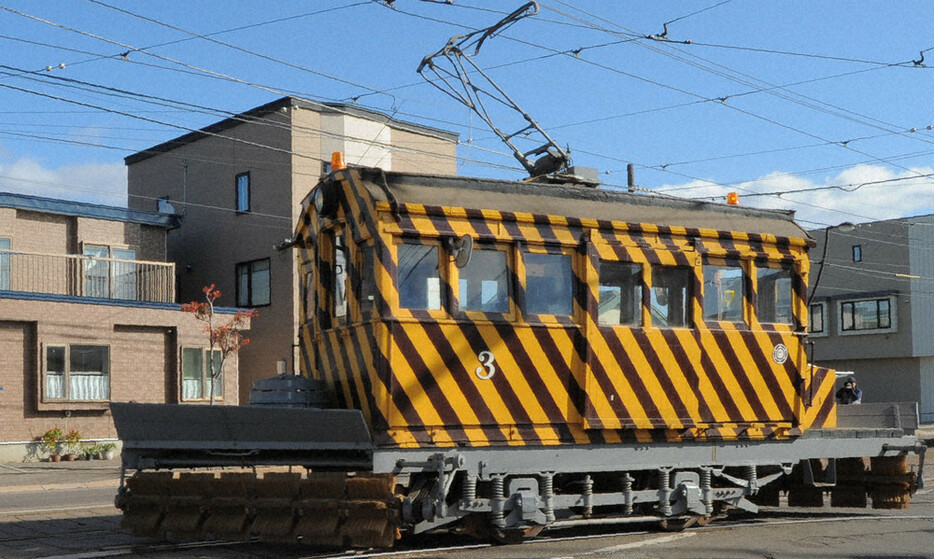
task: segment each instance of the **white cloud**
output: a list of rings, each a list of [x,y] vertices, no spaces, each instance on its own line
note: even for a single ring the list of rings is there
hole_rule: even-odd
[[[0,162],[0,191],[125,207],[127,203],[126,184],[126,166],[122,163],[94,163],[64,166],[54,169],[44,167],[36,160],[29,158],[23,158],[11,163]]]
[[[723,202],[728,191],[738,192],[741,205],[756,207],[795,210],[797,220],[807,227],[818,227],[850,221],[855,223],[934,213],[934,175],[932,167],[919,167],[897,173],[883,166],[861,164],[845,170],[836,175],[817,180],[780,172],[774,172],[754,180],[727,187],[701,181],[661,187],[659,191],[669,191],[673,194],[694,198],[717,197]],[[781,192],[781,195],[754,195]]]

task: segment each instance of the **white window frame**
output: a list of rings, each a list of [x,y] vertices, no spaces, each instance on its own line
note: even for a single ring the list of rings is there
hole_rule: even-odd
[[[836,301],[837,319],[837,333],[841,336],[854,336],[874,334],[887,334],[897,332],[898,330],[897,298],[893,295],[882,295],[884,296],[852,298]],[[850,303],[856,303],[866,301],[880,301],[887,300],[889,305],[890,323],[889,327],[882,328],[866,329],[843,330],[844,318],[843,305]]]
[[[183,346],[179,353],[180,388],[179,399],[183,402],[203,402],[210,401],[210,362],[208,359],[210,348],[198,346]],[[200,397],[186,397],[185,382],[185,350],[194,351],[199,351],[201,355],[200,393]],[[215,401],[224,399],[224,372],[222,367],[219,377],[215,381]],[[214,348],[214,352],[218,359],[220,358],[221,349]]]
[[[107,402],[111,400],[112,380],[112,353],[110,344],[51,342],[43,344],[42,353],[42,367],[40,383],[41,387],[41,401],[45,403],[62,403]],[[107,378],[104,398],[75,398],[72,392],[71,350],[76,346],[85,346],[106,348],[106,371],[101,371],[102,375]],[[62,397],[52,397],[48,395],[49,391],[48,353],[51,348],[60,348],[64,349],[63,362]]]

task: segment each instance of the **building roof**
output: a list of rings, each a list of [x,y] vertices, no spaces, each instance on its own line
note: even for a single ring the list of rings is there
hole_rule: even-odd
[[[180,223],[176,216],[126,208],[28,195],[5,192],[0,192],[0,207],[9,208],[55,214],[133,223],[171,228],[176,228]]]
[[[398,129],[456,142],[459,136],[454,132],[395,119],[381,112],[365,109],[358,106],[339,103],[321,103],[295,97],[283,97],[274,101],[212,124],[197,131],[194,131],[126,157],[124,162],[129,165],[172,150],[210,136],[216,135],[241,124],[252,121],[285,108],[295,107],[313,110],[320,113],[337,113],[355,116],[376,122],[388,124]]]

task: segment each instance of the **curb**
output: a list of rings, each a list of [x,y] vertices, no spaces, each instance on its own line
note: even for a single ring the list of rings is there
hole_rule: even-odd
[[[42,492],[61,490],[89,489],[104,488],[113,488],[116,493],[119,486],[119,479],[111,479],[109,480],[100,480],[85,482],[64,483],[32,484],[5,486],[0,486],[0,494],[13,493]]]

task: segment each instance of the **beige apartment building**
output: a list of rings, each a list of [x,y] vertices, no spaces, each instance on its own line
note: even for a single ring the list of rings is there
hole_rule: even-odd
[[[176,264],[178,297],[183,302],[199,297],[203,286],[215,284],[222,292],[221,304],[256,309],[259,315],[252,320],[251,343],[240,354],[240,401],[246,403],[254,380],[275,376],[283,364],[288,372],[295,372],[300,285],[294,251],[281,246],[292,237],[301,209],[301,201],[329,168],[332,152],[343,151],[347,165],[432,174],[456,174],[456,134],[402,121],[351,105],[317,103],[288,96],[127,157],[129,207],[172,214],[180,219],[180,226],[168,234],[168,260]]]
[[[174,264],[165,261],[167,231],[177,226],[177,217],[135,210],[0,192],[0,462],[43,457],[43,448],[36,442],[48,429],[77,430],[86,441],[102,441],[117,437],[108,407],[110,401],[208,403],[210,393],[206,364],[208,339],[201,323],[175,303]],[[215,389],[221,403],[238,404],[237,364],[235,358],[226,364],[222,383]]]

